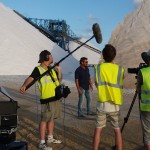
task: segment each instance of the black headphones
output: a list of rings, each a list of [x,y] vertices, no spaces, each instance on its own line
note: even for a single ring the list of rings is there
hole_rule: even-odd
[[[45,50],[44,51],[44,59],[43,57],[44,61],[49,61],[49,55],[50,55],[49,51]]]
[[[40,53],[39,58],[39,59],[38,63],[42,63],[44,61],[49,61],[49,55],[51,55],[51,54],[48,50],[44,50]]]

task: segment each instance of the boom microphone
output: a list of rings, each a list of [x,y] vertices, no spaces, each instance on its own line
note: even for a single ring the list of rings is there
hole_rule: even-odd
[[[92,28],[94,36],[96,40],[96,42],[100,44],[102,41],[102,36],[100,28],[98,23],[93,24],[93,27]]]
[[[26,90],[29,88],[37,81],[47,74],[50,70],[54,68],[68,57],[73,53],[78,50],[78,49],[84,45],[88,42],[95,37],[95,38],[98,44],[99,42],[99,45],[102,41],[102,37],[100,29],[98,23],[94,23],[96,24],[93,24],[92,28],[93,30],[93,36],[89,39],[83,43],[75,49],[69,53],[67,55],[57,62],[46,71],[42,74],[27,85]]]

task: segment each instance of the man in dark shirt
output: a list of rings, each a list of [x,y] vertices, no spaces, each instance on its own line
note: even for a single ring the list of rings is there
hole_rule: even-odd
[[[78,117],[84,117],[82,110],[83,97],[84,95],[84,93],[87,101],[87,115],[91,115],[92,114],[91,111],[91,103],[90,90],[92,91],[93,89],[91,80],[89,70],[87,66],[88,62],[88,59],[86,57],[82,57],[80,60],[80,65],[75,71],[75,81],[78,92],[79,97],[78,106]]]

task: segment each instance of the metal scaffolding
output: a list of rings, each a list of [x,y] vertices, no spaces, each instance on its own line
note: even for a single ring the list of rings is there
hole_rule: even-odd
[[[54,39],[51,40],[58,42],[56,43],[62,48],[67,51],[69,51],[69,43],[70,39],[76,40],[79,39],[73,32],[70,28],[70,26],[66,24],[66,21],[64,20],[57,20],[45,19],[29,18],[28,18],[30,22],[32,22],[39,26],[40,27],[48,31]]]
[[[14,10],[15,14],[16,13],[26,21],[36,28],[43,34],[49,38],[51,40],[56,43],[62,48],[70,53],[69,46],[69,41],[72,41],[80,45],[84,44],[81,42],[79,37],[76,36],[70,28],[70,26],[66,24],[66,21],[62,20],[61,21],[59,20],[41,19],[33,18],[28,18],[24,16],[18,12]],[[86,44],[83,45],[83,46],[99,54],[101,54],[101,51],[93,47]]]

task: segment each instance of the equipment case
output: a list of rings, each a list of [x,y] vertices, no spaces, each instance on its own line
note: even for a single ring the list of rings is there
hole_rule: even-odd
[[[28,150],[28,147],[27,142],[21,141],[14,141],[14,142],[7,144],[0,144],[0,150]]]
[[[10,98],[10,101],[0,101],[0,144],[8,144],[16,140],[17,121],[17,113],[18,105],[17,101],[14,101],[3,87],[0,87],[0,92],[2,93],[9,98]]]

